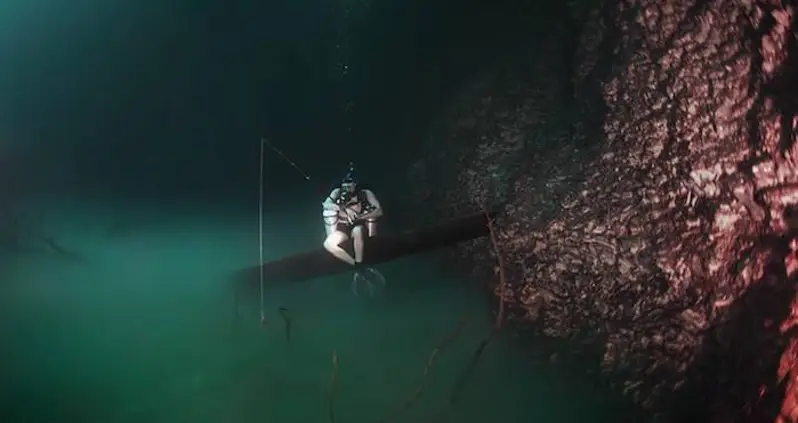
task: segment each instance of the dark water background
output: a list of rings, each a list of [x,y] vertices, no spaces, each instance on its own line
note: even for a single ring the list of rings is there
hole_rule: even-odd
[[[377,300],[351,296],[347,275],[271,289],[264,296],[269,325],[261,329],[257,300],[250,297],[236,318],[232,311],[228,273],[258,261],[257,211],[258,139],[265,134],[313,177],[310,183],[272,153],[266,159],[266,259],[318,247],[323,233],[318,218],[319,191],[340,178],[349,160],[356,161],[362,178],[375,187],[388,211],[388,226],[391,212],[403,208],[390,193],[408,189],[403,178],[431,122],[472,75],[512,56],[513,46],[558,23],[553,11],[519,2],[340,1],[228,2],[202,0],[187,2],[5,0],[0,9],[0,193],[21,212],[30,238],[51,237],[83,258],[77,262],[49,253],[4,254],[0,262],[0,419],[4,422],[329,422],[327,396],[334,351],[341,360],[335,407],[339,422],[376,422],[415,391],[431,349],[465,318],[467,323],[457,341],[440,352],[418,403],[395,421],[518,422],[618,422],[628,418],[626,405],[592,383],[564,375],[532,351],[502,337],[490,344],[457,406],[447,405],[453,383],[491,323],[483,289],[439,270],[433,256],[409,258],[383,266],[390,288]],[[293,339],[286,343],[278,307],[288,307],[294,321]]]

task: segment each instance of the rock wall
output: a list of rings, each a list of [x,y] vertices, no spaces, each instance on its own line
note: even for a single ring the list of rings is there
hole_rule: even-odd
[[[571,50],[563,50],[574,30],[552,34],[543,60],[529,57],[487,76],[457,103],[431,140],[428,154],[414,168],[414,177],[425,182],[427,201],[440,205],[438,214],[454,214],[465,208],[502,205],[504,213],[498,224],[501,252],[507,265],[508,287],[499,287],[485,241],[464,246],[459,253],[475,259],[479,276],[488,276],[495,293],[501,293],[515,324],[534,327],[549,336],[578,339],[602,351],[601,365],[622,390],[643,405],[680,421],[793,421],[798,418],[798,338],[792,335],[798,320],[798,298],[795,291],[798,266],[798,44],[798,10],[778,0],[623,0],[598,2],[588,6],[572,2],[570,20],[582,22],[572,70],[567,74],[553,72],[553,63],[567,63]]]

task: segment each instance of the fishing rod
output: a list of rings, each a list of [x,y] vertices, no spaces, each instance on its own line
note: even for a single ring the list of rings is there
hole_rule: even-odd
[[[264,223],[263,219],[264,209],[264,187],[265,183],[264,176],[265,146],[273,151],[280,157],[287,162],[297,171],[302,175],[305,180],[311,183],[315,183],[310,176],[292,160],[266,138],[262,136],[259,146],[259,180],[258,187],[259,191],[258,196],[258,219],[259,235],[258,239],[259,247],[259,290],[260,312],[260,320],[261,326],[266,326],[267,322],[265,304],[265,289],[264,285],[265,281],[264,266]]]
[[[314,182],[310,176],[296,163],[275,146],[266,138],[261,138],[262,142],[290,165],[298,172],[302,175],[305,180],[309,182]]]
[[[318,183],[301,167],[281,150],[275,146],[266,138],[261,138],[261,143],[266,146],[286,162],[302,176],[304,180],[315,185],[317,190],[321,193],[329,196],[327,188]],[[350,160],[348,169],[350,172],[354,172],[354,164]]]
[[[264,187],[265,183],[264,176],[265,147],[269,148],[299,173],[301,174],[304,180],[317,186],[320,192],[325,192],[328,190],[316,184],[316,181],[295,162],[274,145],[266,138],[262,136],[259,146],[259,180],[258,187],[259,191],[258,196],[258,224],[259,234],[258,238],[259,248],[259,289],[260,311],[260,320],[261,326],[266,326],[267,322],[265,304],[265,289],[264,285],[265,281],[264,266],[264,221],[263,217],[264,211]],[[353,172],[353,165],[350,161],[349,171]],[[330,194],[327,194],[327,198],[330,198]]]

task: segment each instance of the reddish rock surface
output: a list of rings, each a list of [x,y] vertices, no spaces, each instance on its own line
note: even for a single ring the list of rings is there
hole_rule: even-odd
[[[494,293],[503,293],[511,320],[552,337],[573,338],[602,352],[601,366],[625,393],[643,405],[681,421],[797,421],[798,412],[798,297],[795,292],[798,266],[798,34],[798,10],[780,1],[625,0],[586,7],[571,5],[572,21],[535,48],[536,61],[532,56],[485,76],[458,100],[429,144],[428,154],[414,168],[414,177],[426,182],[425,199],[442,205],[438,213],[453,214],[485,204],[503,204],[505,213],[496,226],[508,277],[506,290],[491,276]],[[459,253],[476,259],[480,275],[494,274],[484,241],[465,246]],[[578,34],[576,57],[561,47]],[[567,76],[557,66],[574,64]]]

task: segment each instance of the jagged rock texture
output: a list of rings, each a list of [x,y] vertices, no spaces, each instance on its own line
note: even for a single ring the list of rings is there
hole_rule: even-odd
[[[798,321],[798,298],[795,291],[798,266],[798,89],[798,10],[781,1],[624,0],[599,2],[592,6],[571,4],[572,19],[582,21],[574,67],[568,80],[552,70],[552,58],[572,53],[551,40],[544,60],[514,65],[515,72],[500,70],[479,85],[454,107],[446,126],[430,141],[430,153],[414,167],[414,176],[426,182],[426,200],[443,205],[439,213],[454,214],[465,208],[502,204],[505,213],[498,223],[501,251],[508,268],[507,287],[490,278],[495,293],[502,296],[515,322],[533,326],[550,336],[577,338],[603,351],[602,366],[627,394],[649,408],[683,421],[795,421],[798,417],[798,337],[792,336]],[[465,246],[460,253],[476,257],[484,276],[491,267],[486,243]],[[565,39],[574,33],[560,33],[548,39]],[[560,97],[570,86],[571,100]]]

